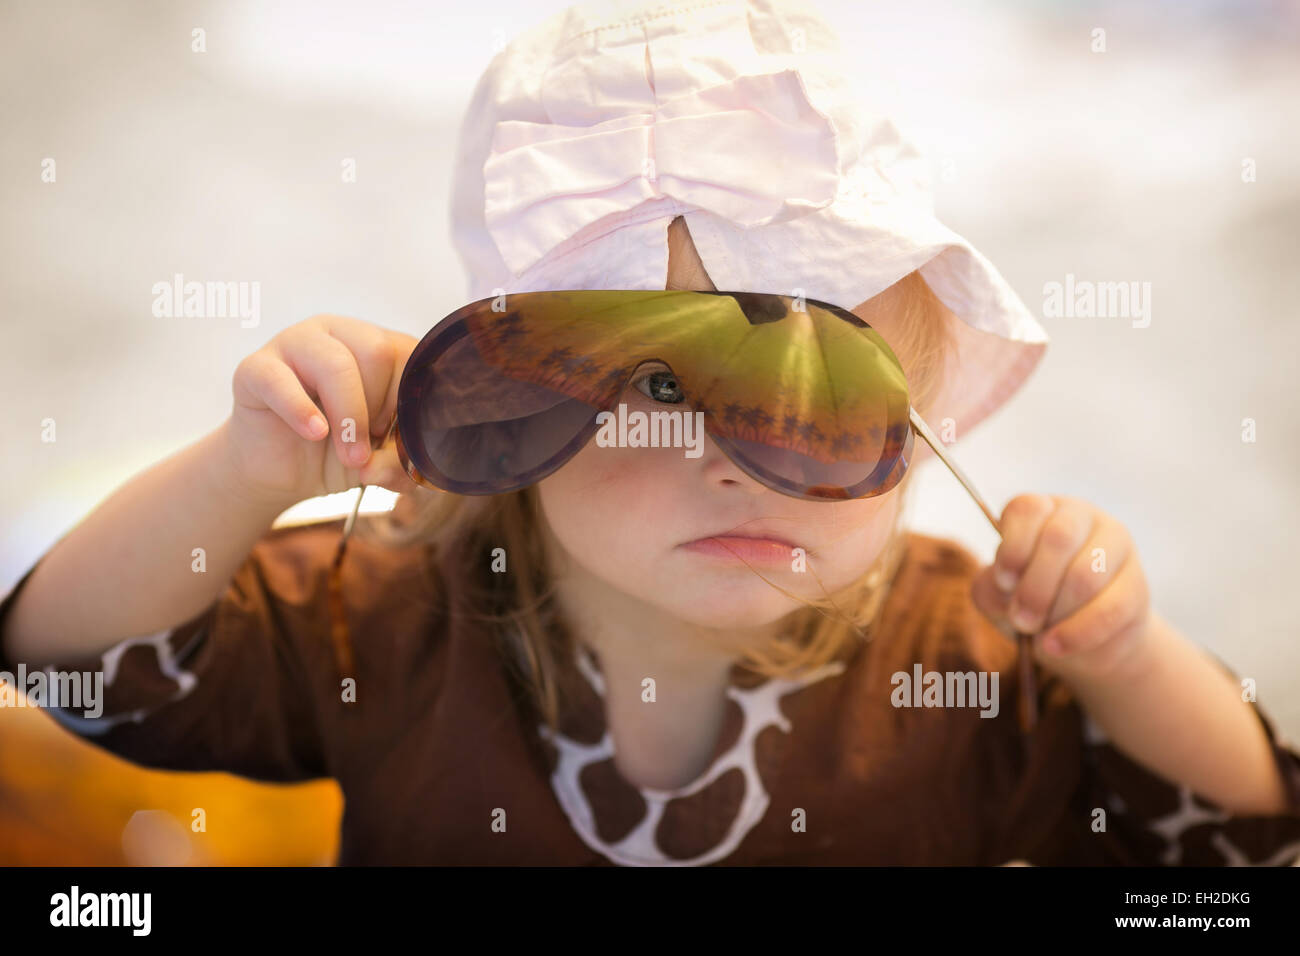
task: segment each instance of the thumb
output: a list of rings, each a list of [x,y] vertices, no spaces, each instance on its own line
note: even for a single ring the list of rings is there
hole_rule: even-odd
[[[402,467],[396,451],[396,443],[390,442],[379,448],[374,450],[373,454],[360,473],[360,483],[377,485],[395,493],[404,494],[418,493],[421,489],[406,473]]]
[[[976,574],[971,584],[971,596],[973,604],[981,613],[996,625],[1010,632],[1010,623],[1008,619],[1010,596],[1001,591],[996,584],[993,573],[993,566],[989,565]]]

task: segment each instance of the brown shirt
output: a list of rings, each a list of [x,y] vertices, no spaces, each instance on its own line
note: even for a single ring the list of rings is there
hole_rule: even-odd
[[[355,656],[356,702],[344,702],[330,641],[326,581],[341,521],[272,530],[256,545],[220,599],[193,620],[160,635],[124,641],[100,657],[62,669],[105,669],[105,711],[95,719],[51,708],[60,723],[104,749],[145,766],[178,770],[223,770],[268,782],[334,777],[345,795],[339,863],[524,864],[987,864],[1283,865],[1300,860],[1300,755],[1277,739],[1267,715],[1254,704],[1286,782],[1289,810],[1278,816],[1234,816],[1145,770],[1109,746],[1060,681],[1039,672],[1039,726],[1027,741],[1017,730],[1015,647],[973,607],[968,592],[978,561],[956,542],[913,533],[873,639],[800,680],[769,680],[738,665],[733,670],[725,723],[711,766],[690,785],[668,792],[638,789],[620,777],[605,727],[599,662],[586,651],[571,663],[584,675],[565,704],[559,740],[549,739],[505,666],[497,642],[462,598],[465,560],[438,560],[423,546],[392,550],[354,536],[344,563],[343,585]],[[926,672],[998,672],[1000,707],[995,717],[981,717],[981,707],[896,707],[895,673],[913,675],[917,664]],[[0,637],[6,613],[31,570],[0,604]],[[17,671],[0,640],[0,671]],[[1095,832],[1098,807],[1105,811],[1105,832]]]

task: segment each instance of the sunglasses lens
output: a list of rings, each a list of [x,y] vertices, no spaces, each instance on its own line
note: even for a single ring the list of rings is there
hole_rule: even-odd
[[[890,427],[883,442],[877,442],[866,460],[825,462],[793,450],[738,438],[714,435],[714,440],[737,464],[758,481],[785,494],[812,500],[833,500],[876,496],[889,491],[901,480],[911,456],[913,435],[910,429]]]
[[[452,323],[441,338],[427,339],[413,354],[407,368],[415,378],[402,383],[398,417],[404,443],[418,471],[442,488],[461,494],[498,494],[524,487],[548,475],[581,448],[593,427],[598,409],[553,389],[512,378],[486,361],[463,326]]]
[[[667,363],[718,446],[754,479],[784,494],[813,500],[867,497],[888,491],[902,477],[912,450],[907,388],[901,367],[882,337],[850,312],[812,300],[796,308],[790,298],[773,294],[622,290],[574,290],[512,294],[506,311],[493,308],[493,300],[479,300],[450,315],[419,344],[407,364],[399,391],[398,420],[402,441],[418,474],[436,486],[460,494],[497,494],[529,486],[559,468],[593,437],[598,413],[611,410],[636,368],[647,360]]]

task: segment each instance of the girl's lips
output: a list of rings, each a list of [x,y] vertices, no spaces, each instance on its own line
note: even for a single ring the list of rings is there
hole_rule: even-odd
[[[777,539],[733,536],[716,536],[694,540],[680,546],[694,553],[739,563],[783,564],[792,561],[794,545]]]

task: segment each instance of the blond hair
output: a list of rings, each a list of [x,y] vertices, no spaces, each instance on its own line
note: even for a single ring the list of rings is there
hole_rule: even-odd
[[[574,638],[552,603],[554,588],[548,572],[541,523],[544,519],[536,486],[490,497],[441,493],[416,501],[401,500],[393,513],[381,516],[371,525],[358,525],[358,533],[388,546],[431,545],[439,558],[451,554],[479,571],[466,575],[465,605],[477,619],[492,627],[507,666],[528,691],[537,716],[558,731],[560,709],[574,670],[565,666],[576,650]],[[808,601],[773,585],[806,606],[793,612],[788,632],[772,645],[745,652],[742,663],[767,676],[788,676],[837,658],[853,641],[869,641],[903,554],[902,512],[911,472],[892,491],[902,497],[888,539],[871,568],[847,586],[818,600]],[[904,361],[912,404],[923,416],[940,388],[950,346],[944,308],[918,272],[913,272],[853,311],[870,324],[887,316],[894,329],[888,343]],[[509,557],[510,574],[491,573],[489,560],[495,548],[503,548]]]

